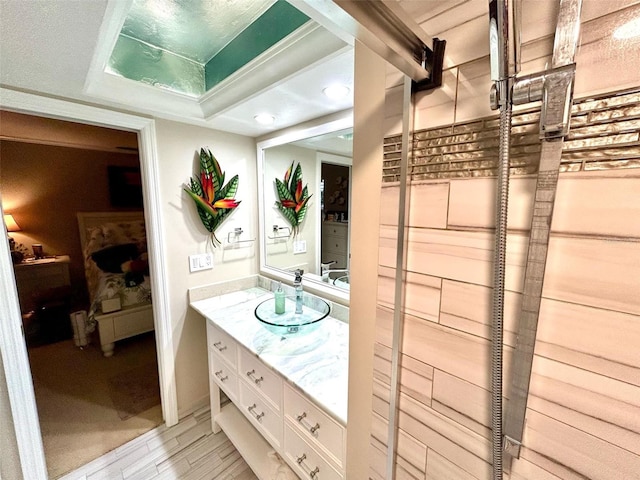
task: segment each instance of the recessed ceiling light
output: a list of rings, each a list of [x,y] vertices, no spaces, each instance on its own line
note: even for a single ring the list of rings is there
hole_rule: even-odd
[[[323,93],[329,98],[335,100],[341,99],[347,96],[350,92],[350,88],[344,85],[336,84],[327,87],[323,89]]]
[[[640,17],[637,18],[626,23],[617,28],[613,33],[613,37],[617,39],[627,39],[635,37],[640,35]]]
[[[262,125],[270,125],[274,123],[275,119],[276,118],[272,115],[263,113],[264,114],[259,114],[255,116],[254,115],[254,120],[258,123]]]

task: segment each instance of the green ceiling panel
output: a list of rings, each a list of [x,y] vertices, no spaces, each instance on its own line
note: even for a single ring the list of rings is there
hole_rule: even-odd
[[[283,0],[278,0],[273,6],[251,24],[206,64],[205,69],[206,87],[207,91],[264,52],[308,21],[308,17]]]
[[[110,58],[107,71],[133,80],[195,97],[199,97],[213,87],[280,41],[307,22],[309,18],[284,0],[134,0]]]
[[[197,97],[204,93],[204,70],[203,66],[185,58],[157,48],[120,34],[118,38],[109,62],[110,73],[114,73],[136,81]]]

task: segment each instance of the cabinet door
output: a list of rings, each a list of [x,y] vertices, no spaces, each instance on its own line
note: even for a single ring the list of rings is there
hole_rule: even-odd
[[[239,408],[263,436],[276,448],[280,448],[282,444],[282,433],[283,423],[281,415],[272,409],[270,405],[260,393],[255,391],[244,379],[239,379],[239,391],[240,395]]]
[[[219,354],[210,348],[209,351],[209,371],[212,379],[225,393],[229,398],[231,400],[235,402],[238,398],[238,380],[235,371],[229,366],[228,362],[224,361]]]

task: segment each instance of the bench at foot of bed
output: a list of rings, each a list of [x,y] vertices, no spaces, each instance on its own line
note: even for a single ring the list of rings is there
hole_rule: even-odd
[[[98,328],[101,348],[105,357],[109,357],[113,355],[114,351],[114,342],[154,330],[154,322],[152,308],[151,304],[140,305],[125,307],[121,310],[106,314],[96,314],[95,318],[98,324]]]

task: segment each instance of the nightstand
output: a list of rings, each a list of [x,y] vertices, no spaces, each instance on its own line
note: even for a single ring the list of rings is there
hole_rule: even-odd
[[[69,256],[65,255],[60,255],[55,257],[24,261],[14,266],[15,275],[21,309],[23,314],[35,309],[37,296],[53,288],[59,287],[70,286],[69,266],[70,260]]]

